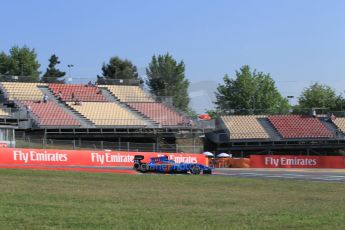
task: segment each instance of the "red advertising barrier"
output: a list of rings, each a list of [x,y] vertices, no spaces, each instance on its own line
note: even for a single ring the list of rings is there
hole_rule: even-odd
[[[192,154],[164,153],[142,152],[133,152],[111,151],[83,150],[85,151],[77,150],[62,150],[40,149],[3,148],[0,149],[0,166],[18,165],[25,166],[35,165],[38,166],[99,166],[97,167],[106,166],[132,166],[134,157],[136,155],[144,155],[146,163],[150,157],[154,157],[166,155],[177,163],[185,162],[188,163],[197,163],[206,164],[206,157],[202,154]]]
[[[250,155],[250,164],[251,168],[345,168],[345,156],[302,156],[280,155]]]

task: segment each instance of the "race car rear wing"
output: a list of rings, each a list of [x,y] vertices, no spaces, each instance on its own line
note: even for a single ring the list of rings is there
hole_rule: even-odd
[[[135,155],[134,158],[134,163],[141,163],[141,160],[145,159],[144,158],[144,156],[142,155]]]

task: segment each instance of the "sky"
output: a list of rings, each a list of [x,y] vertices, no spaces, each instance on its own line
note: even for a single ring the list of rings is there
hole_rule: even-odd
[[[214,92],[218,84],[222,83],[225,73],[231,77],[243,65],[248,65],[253,69],[270,74],[283,96],[294,96],[290,103],[294,104],[303,89],[316,82],[329,85],[339,93],[345,92],[345,1],[341,0],[243,0],[239,1],[227,0],[128,0],[124,1],[110,0],[61,0],[57,1],[35,0],[0,0],[0,51],[7,52],[14,45],[21,46],[25,45],[36,50],[42,73],[47,67],[49,57],[55,53],[61,60],[60,69],[68,72],[67,64],[75,65],[69,70],[75,84],[90,79],[96,79],[96,75],[101,73],[102,64],[108,62],[110,57],[115,56],[131,60],[138,68],[141,76],[145,76],[145,70],[153,55],[169,53],[178,61],[183,60],[186,66],[186,77],[191,83],[190,91],[191,105],[199,114],[213,108]]]

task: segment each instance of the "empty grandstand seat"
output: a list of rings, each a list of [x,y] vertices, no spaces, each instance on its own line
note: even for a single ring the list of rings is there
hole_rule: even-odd
[[[75,105],[75,103],[67,102],[69,106],[96,125],[103,126],[144,126],[146,122],[136,117],[128,110],[112,102],[101,102],[103,103],[95,102],[83,102],[79,105]]]
[[[73,116],[67,113],[60,107],[53,102],[51,101],[47,101],[47,103],[36,103],[32,101],[21,101],[19,102],[25,106],[30,106],[30,109],[33,114],[37,119],[38,122],[40,126],[79,126],[81,125],[79,121],[75,119],[74,118]]]
[[[134,103],[127,103],[128,105],[142,114],[147,117],[158,123],[159,123],[164,126],[178,126],[183,124],[184,118],[184,117],[179,114],[168,107],[161,103],[155,102],[138,102]]]
[[[10,113],[3,108],[0,108],[0,116],[3,117],[10,116]]]
[[[146,94],[144,90],[138,86],[120,85],[101,85],[98,87],[103,87],[108,89],[111,93],[121,101],[124,102],[154,102],[154,100],[147,94]]]
[[[44,83],[37,83],[7,82],[2,82],[1,84],[7,96],[8,100],[12,101],[17,100],[34,100],[39,101],[37,100],[42,100],[43,96],[43,94],[39,88],[37,87],[41,86],[45,86],[48,84]]]
[[[339,128],[341,132],[345,132],[345,118],[343,117],[337,117],[331,121]]]
[[[270,138],[270,136],[266,131],[259,121],[259,119],[267,117],[265,116],[243,115],[245,116],[222,116],[221,119],[230,133],[230,139],[266,139]]]
[[[297,115],[273,115],[268,117],[268,119],[274,127],[279,133],[282,137],[287,139],[298,138],[329,138],[333,137],[332,132],[327,129],[321,122],[318,118],[313,117],[309,116]]]
[[[64,101],[75,101],[73,100],[77,99],[80,101],[88,101],[93,102],[91,101],[100,102],[105,102],[107,101],[105,97],[98,91],[101,90],[97,87],[91,87],[83,85],[77,84],[57,84],[53,83],[48,85],[49,89],[52,91],[55,96],[59,96],[58,95],[61,90],[62,96],[61,100]],[[74,98],[72,98],[72,95],[74,95]]]

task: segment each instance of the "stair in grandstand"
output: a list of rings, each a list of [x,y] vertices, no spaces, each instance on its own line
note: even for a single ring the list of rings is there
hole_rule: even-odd
[[[119,102],[119,100],[106,88],[100,88],[104,97],[108,100],[106,101],[113,102]]]
[[[280,140],[281,138],[280,134],[277,131],[271,124],[267,119],[268,118],[259,118],[258,120],[259,122],[265,130],[269,135],[273,141]]]
[[[337,132],[338,128],[333,122],[331,122],[325,118],[321,118],[320,120],[323,125],[338,138],[343,138],[344,136],[345,135],[341,132]]]
[[[19,120],[18,125],[20,129],[28,129],[34,126],[36,126],[36,122],[38,119],[35,115],[31,113],[29,114],[23,104],[19,103],[18,103],[14,106],[16,106],[16,111],[14,111],[11,115]]]
[[[130,110],[132,113],[137,119],[144,120],[146,126],[150,128],[154,128],[159,126],[159,123],[158,123],[147,117],[138,111],[132,108],[125,103],[120,102],[107,88],[100,88],[104,97],[110,102],[116,103],[118,105],[127,110]]]
[[[78,121],[79,121],[83,128],[91,128],[95,127],[92,123],[80,115],[81,114],[76,113],[65,104],[57,100],[57,99],[52,93],[49,89],[48,87],[39,87],[39,88],[43,93],[47,95],[50,101],[52,101],[61,108],[67,113],[71,115],[72,117]]]

